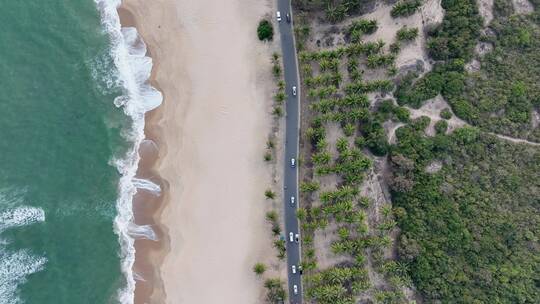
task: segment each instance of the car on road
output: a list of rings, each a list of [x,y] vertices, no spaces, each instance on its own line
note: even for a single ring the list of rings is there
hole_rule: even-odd
[[[296,164],[296,162],[295,158],[291,158],[290,163],[291,163],[291,167],[294,168]]]
[[[291,268],[292,273],[295,274],[296,274],[296,266],[294,265],[292,265]]]
[[[295,202],[295,197],[293,196],[291,196],[290,201],[291,205],[294,206]]]
[[[295,234],[295,242],[298,243],[299,243],[299,234]]]
[[[280,11],[277,11],[276,14],[277,21],[280,22],[281,20],[281,16]]]
[[[292,87],[292,92],[293,96],[296,96],[297,94],[297,87],[295,86]]]
[[[293,291],[296,296],[298,293],[298,286],[297,285],[293,285]]]
[[[290,242],[293,242],[294,241],[294,237],[293,232],[290,232],[289,234],[289,238]]]
[[[286,13],[286,19],[289,24],[291,20],[290,18],[290,14],[288,13]]]

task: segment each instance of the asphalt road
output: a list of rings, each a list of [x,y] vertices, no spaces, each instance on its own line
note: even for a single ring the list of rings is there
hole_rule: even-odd
[[[296,211],[298,204],[298,165],[291,167],[291,159],[294,158],[297,164],[297,158],[299,147],[299,113],[300,91],[296,53],[293,33],[292,20],[289,24],[286,17],[287,13],[292,17],[290,0],[278,0],[278,11],[280,11],[282,20],[278,23],[281,40],[282,54],[282,60],[284,68],[284,76],[287,96],[285,106],[286,123],[285,140],[284,195],[284,209],[285,229],[288,275],[289,303],[302,303],[302,293],[301,278],[298,268],[300,261],[300,244],[295,241],[290,242],[289,237],[290,231],[294,235],[299,234],[299,224],[296,215]],[[292,90],[293,85],[297,87],[297,92],[296,96],[293,95]],[[291,196],[295,196],[295,200],[294,207],[291,203]],[[296,268],[296,274],[291,273],[293,264]],[[298,294],[294,294],[294,286],[297,286]],[[275,12],[273,17],[276,18]]]

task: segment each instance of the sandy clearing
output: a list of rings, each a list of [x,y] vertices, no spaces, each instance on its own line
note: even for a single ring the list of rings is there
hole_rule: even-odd
[[[534,11],[534,8],[532,4],[527,0],[512,0],[512,2],[514,9],[517,14],[528,14]]]

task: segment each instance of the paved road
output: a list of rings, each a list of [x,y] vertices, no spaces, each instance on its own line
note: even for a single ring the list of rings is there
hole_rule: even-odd
[[[299,234],[299,226],[296,214],[296,209],[298,205],[298,167],[291,167],[291,158],[297,159],[299,138],[299,114],[300,90],[297,63],[295,45],[292,26],[292,22],[287,22],[286,14],[292,15],[290,0],[277,0],[282,19],[279,23],[279,30],[281,39],[282,51],[282,58],[284,69],[284,75],[288,96],[286,100],[286,130],[284,180],[284,188],[285,231],[287,243],[287,259],[288,275],[289,299],[290,303],[302,303],[302,293],[301,278],[298,269],[300,262],[300,244],[294,241],[290,243],[289,236],[290,231],[294,235]],[[295,97],[292,93],[292,86],[297,86],[297,94]],[[295,198],[295,203],[292,207],[290,199],[293,195]],[[291,273],[293,264],[297,270],[296,274]],[[296,284],[298,291],[295,296],[293,288]]]

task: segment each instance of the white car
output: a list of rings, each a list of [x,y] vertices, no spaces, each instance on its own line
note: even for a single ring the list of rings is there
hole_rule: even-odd
[[[291,268],[292,273],[295,274],[296,274],[296,266],[294,265],[292,265]]]
[[[297,90],[296,86],[293,86],[292,89],[292,93],[295,97],[297,94]]]
[[[293,242],[294,241],[294,237],[293,232],[290,232],[289,234],[289,238],[290,242]]]
[[[295,158],[291,158],[291,162],[290,160],[291,164],[291,168],[292,166],[294,168],[296,164],[296,162]]]
[[[298,243],[299,243],[299,234],[295,234],[295,242]]]
[[[293,291],[296,296],[298,293],[298,286],[297,285],[293,285]]]
[[[295,201],[295,197],[293,196],[291,196],[290,201],[291,205],[293,205],[294,207]]]
[[[280,11],[277,11],[276,14],[277,21],[280,22],[281,20],[281,16]]]

